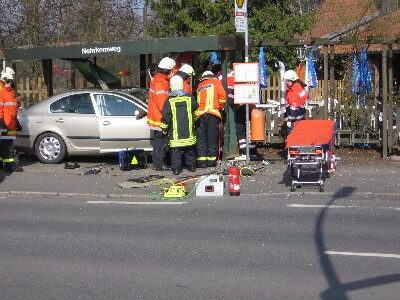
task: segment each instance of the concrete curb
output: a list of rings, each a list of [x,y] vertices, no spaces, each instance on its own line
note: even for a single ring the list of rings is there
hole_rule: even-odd
[[[0,196],[12,196],[16,195],[29,196],[42,196],[76,198],[107,198],[111,199],[122,198],[136,198],[149,196],[146,194],[102,194],[80,193],[47,192],[27,191],[10,191],[8,192],[0,192]],[[331,196],[336,195],[341,197],[345,197],[350,195],[367,196],[377,196],[398,197],[400,200],[400,193],[382,193],[364,192],[344,193],[326,192],[322,192],[324,193],[309,191],[311,192],[291,192],[274,192],[266,193],[248,194],[241,193],[242,196],[283,196],[315,195],[324,196]]]

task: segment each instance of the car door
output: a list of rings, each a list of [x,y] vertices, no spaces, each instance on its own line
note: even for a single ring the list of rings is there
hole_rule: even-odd
[[[68,144],[76,150],[94,150],[99,151],[100,143],[100,136],[98,123],[90,93],[80,93],[76,94],[71,94],[61,98],[50,104],[50,112],[48,118],[49,126],[49,130],[57,133],[63,137]]]
[[[103,93],[96,93],[98,94],[93,94],[99,114],[98,118],[100,133],[100,152],[105,153],[110,152],[114,152],[129,148],[141,148],[147,150],[151,150],[150,139],[150,132],[147,123],[146,112],[136,103],[133,100],[126,98],[119,94]]]

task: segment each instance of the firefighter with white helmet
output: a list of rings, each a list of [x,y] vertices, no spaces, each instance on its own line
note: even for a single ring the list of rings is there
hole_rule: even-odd
[[[18,103],[14,90],[14,77],[15,71],[11,68],[7,67],[1,74],[1,79],[3,86],[0,92],[0,127],[1,131],[0,148],[0,161],[6,172],[19,171],[23,169],[15,165],[15,161],[13,155],[13,142],[16,138],[17,132],[21,130],[17,119]]]
[[[308,92],[305,89],[306,85],[300,80],[298,74],[293,70],[288,70],[283,74],[283,78],[286,83],[286,110],[284,115],[284,119],[289,132],[296,121],[304,119],[305,111],[306,113],[305,106],[306,102],[309,96]]]
[[[150,84],[147,120],[150,130],[151,143],[153,147],[152,157],[153,163],[153,169],[157,171],[162,171],[170,169],[165,164],[165,158],[167,150],[166,138],[163,134],[161,127],[162,110],[165,102],[167,99],[170,91],[169,82],[171,71],[176,65],[176,61],[169,57],[162,58],[157,67],[156,73],[154,75]]]
[[[286,70],[288,71],[284,72],[284,76],[283,74],[284,80],[295,82],[293,81],[299,80],[299,78],[297,74],[294,70]]]
[[[192,66],[188,64],[183,64],[175,75],[180,76],[183,80],[184,87],[182,88],[190,95],[192,95],[193,91],[192,92],[191,80],[192,78],[195,74],[195,72]]]
[[[164,105],[162,113],[161,126],[165,134],[169,136],[169,145],[171,153],[171,162],[173,174],[178,176],[182,171],[182,166],[181,159],[183,153],[185,156],[187,169],[192,172],[196,171],[196,160],[195,145],[197,140],[196,138],[194,124],[195,111],[197,110],[198,106],[197,102],[194,96],[188,94],[184,89],[184,81],[180,76],[174,75],[170,81],[170,86],[171,92],[167,100]]]
[[[219,150],[222,142],[222,138],[220,130],[222,126],[223,110],[227,97],[227,93],[224,88],[221,81],[210,71],[205,71],[202,75],[201,80],[197,87],[197,100],[199,107],[196,112],[196,116],[198,119],[196,123],[197,143],[197,165],[199,168],[212,167],[216,167],[220,154]]]
[[[1,91],[5,84],[5,79],[7,78],[13,80],[14,80],[15,71],[11,68],[10,67],[6,67],[4,71],[1,72],[0,81],[0,91]]]

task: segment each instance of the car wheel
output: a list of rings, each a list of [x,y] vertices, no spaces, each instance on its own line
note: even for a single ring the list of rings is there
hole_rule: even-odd
[[[66,157],[67,153],[66,146],[63,140],[59,135],[52,133],[44,133],[39,136],[35,144],[35,153],[39,160],[44,163],[49,164],[56,164],[61,162]]]

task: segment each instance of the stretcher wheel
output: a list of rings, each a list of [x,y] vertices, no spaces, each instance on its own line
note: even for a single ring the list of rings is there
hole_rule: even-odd
[[[319,186],[319,192],[324,192],[324,186],[325,185],[321,184]]]
[[[293,192],[296,190],[296,185],[297,184],[293,183],[292,182],[290,191]]]

